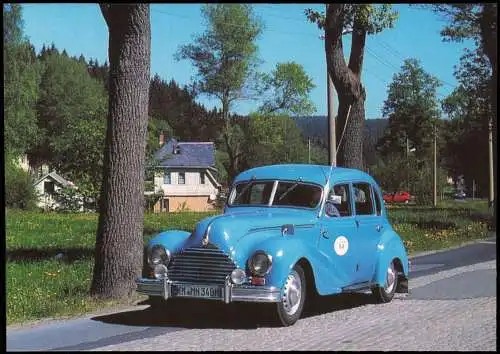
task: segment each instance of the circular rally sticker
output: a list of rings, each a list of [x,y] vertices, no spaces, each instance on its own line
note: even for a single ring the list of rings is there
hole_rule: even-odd
[[[344,236],[341,236],[337,237],[334,243],[334,249],[337,255],[342,256],[346,254],[349,246],[348,239]]]

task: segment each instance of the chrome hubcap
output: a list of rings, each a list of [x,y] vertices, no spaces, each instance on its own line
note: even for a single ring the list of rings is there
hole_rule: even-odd
[[[300,278],[298,274],[294,270],[288,276],[284,288],[284,292],[282,297],[282,301],[285,312],[289,315],[293,315],[298,309],[301,301],[301,287],[302,289]]]
[[[387,293],[391,293],[395,285],[396,277],[396,273],[394,267],[394,266],[391,262],[391,264],[387,270],[387,277],[385,291]]]

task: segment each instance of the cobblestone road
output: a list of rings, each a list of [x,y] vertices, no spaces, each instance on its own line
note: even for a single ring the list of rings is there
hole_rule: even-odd
[[[387,304],[373,304],[366,301],[355,307],[336,309],[320,311],[301,319],[293,326],[285,328],[266,326],[255,328],[200,328],[195,324],[185,329],[156,336],[98,348],[96,350],[246,350],[420,350],[492,350],[496,350],[496,296],[449,300],[422,300],[412,299],[411,295],[399,294],[392,302]],[[410,285],[412,289],[468,272],[496,269],[496,260],[442,272],[430,276],[418,278]],[[335,297],[330,297],[322,302],[336,302]],[[497,281],[495,276],[491,281]]]

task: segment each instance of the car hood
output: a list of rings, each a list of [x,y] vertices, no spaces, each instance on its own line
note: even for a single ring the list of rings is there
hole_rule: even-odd
[[[246,251],[251,252],[255,245],[259,244],[266,239],[275,236],[281,236],[281,226],[287,224],[292,224],[295,226],[311,225],[315,223],[317,219],[316,213],[310,211],[304,212],[304,210],[286,209],[276,209],[271,210],[261,209],[253,211],[248,210],[227,212],[221,215],[207,218],[199,222],[194,231],[188,239],[186,243],[185,247],[200,247],[203,243],[203,238],[208,237],[208,242],[216,246],[222,250],[227,254],[233,256],[237,254],[244,255]]]

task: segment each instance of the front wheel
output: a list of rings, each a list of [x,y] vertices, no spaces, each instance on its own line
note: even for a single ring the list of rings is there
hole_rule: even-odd
[[[293,325],[301,316],[304,306],[306,295],[306,284],[304,272],[300,265],[295,265],[289,274],[285,282],[283,293],[281,300],[277,305],[277,313],[282,325],[287,326]]]
[[[381,287],[377,285],[371,289],[374,296],[379,303],[386,303],[391,301],[395,293],[396,289],[398,285],[398,279],[397,272],[395,268],[394,261],[392,261],[386,271],[386,275],[385,286]]]

